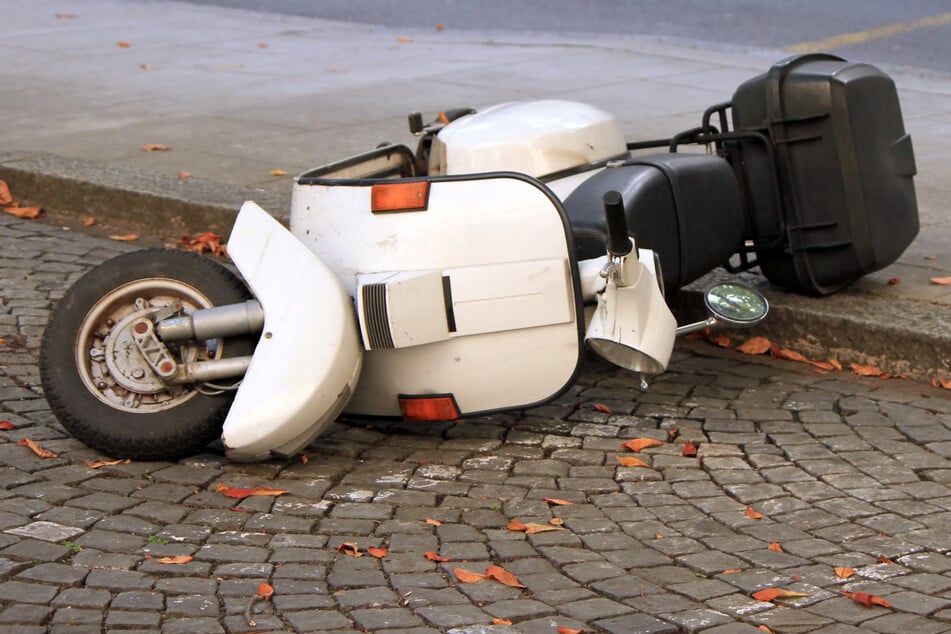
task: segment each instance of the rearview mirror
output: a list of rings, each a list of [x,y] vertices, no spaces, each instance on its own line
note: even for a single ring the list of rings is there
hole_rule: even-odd
[[[704,302],[709,315],[706,320],[685,325],[677,328],[677,335],[683,335],[700,330],[719,326],[736,327],[747,327],[755,325],[765,318],[769,309],[768,301],[760,292],[752,288],[741,284],[729,282],[714,285],[704,293]]]

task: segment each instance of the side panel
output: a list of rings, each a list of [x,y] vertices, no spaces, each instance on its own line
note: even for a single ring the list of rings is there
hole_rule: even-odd
[[[390,271],[438,272],[464,295],[451,297],[458,302],[457,328],[470,328],[474,335],[450,334],[443,340],[404,348],[368,350],[365,355],[361,384],[345,411],[365,415],[399,416],[398,394],[454,394],[462,413],[469,414],[532,405],[554,397],[573,381],[581,363],[582,317],[575,264],[566,219],[559,202],[537,181],[520,175],[500,173],[431,179],[428,209],[421,211],[373,214],[370,210],[370,182],[342,182],[296,185],[291,214],[291,231],[337,273],[350,294],[357,294],[358,276]],[[505,272],[511,279],[491,280],[493,268]],[[523,313],[541,308],[548,313],[539,319]],[[528,277],[544,272],[537,284]],[[442,305],[432,309],[445,312]]]

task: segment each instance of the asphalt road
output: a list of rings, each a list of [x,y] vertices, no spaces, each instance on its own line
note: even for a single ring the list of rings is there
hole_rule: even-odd
[[[748,0],[718,0],[712,3],[695,0],[668,0],[664,2],[602,0],[592,3],[580,3],[569,0],[524,0],[515,4],[507,0],[404,0],[396,3],[371,0],[185,0],[195,4],[226,6],[268,12],[394,27],[429,27],[441,24],[448,29],[525,31],[651,35],[664,39],[688,40],[703,45],[733,48],[779,49],[794,52],[799,48],[830,51],[848,58],[884,65],[897,65],[951,72],[951,8],[945,0],[919,0],[899,3],[888,0],[767,0],[755,3]]]

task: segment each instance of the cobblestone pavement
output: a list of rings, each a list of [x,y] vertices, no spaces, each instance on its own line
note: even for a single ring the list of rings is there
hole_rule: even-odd
[[[748,358],[691,343],[677,349],[672,368],[646,392],[636,390],[630,376],[591,361],[577,385],[555,403],[528,411],[453,424],[337,424],[299,460],[248,465],[230,464],[211,452],[176,463],[131,463],[93,469],[87,464],[101,457],[64,433],[38,391],[37,346],[51,303],[82,270],[131,246],[4,217],[0,221],[0,417],[15,427],[0,433],[0,626],[2,632],[235,632],[542,633],[567,629],[615,633],[698,631],[716,632],[797,631],[941,632],[951,628],[951,398],[929,385],[813,373],[805,365]],[[619,466],[620,443],[638,436],[665,441],[636,455],[649,467]],[[462,584],[453,569],[482,573],[492,564],[512,573],[525,588],[510,587],[494,579]],[[287,489],[285,495],[231,499],[215,489],[219,485]],[[769,586],[805,594],[764,603],[751,595]],[[891,605],[866,607],[842,592],[877,594]],[[512,520],[558,528],[533,534],[506,529]],[[27,437],[59,456],[42,459],[17,442]],[[274,587],[272,597],[255,599],[262,581]],[[347,542],[356,542],[361,558],[338,550]],[[688,440],[700,448],[697,458],[682,455]],[[194,558],[179,565],[159,560],[182,555]],[[364,551],[370,546],[387,549],[382,559]],[[836,575],[835,567],[855,569],[846,579]],[[448,560],[427,560],[428,550]]]

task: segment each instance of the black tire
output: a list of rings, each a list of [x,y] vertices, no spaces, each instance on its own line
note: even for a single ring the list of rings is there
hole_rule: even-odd
[[[123,315],[141,312],[143,304],[134,305],[135,298],[145,297],[153,309],[173,298],[183,300],[191,309],[243,302],[251,297],[245,285],[231,271],[214,261],[189,252],[166,249],[153,249],[123,254],[92,269],[69,289],[53,310],[42,341],[40,356],[41,385],[53,412],[68,431],[89,446],[116,458],[143,460],[175,460],[198,451],[220,435],[223,422],[234,396],[233,390],[214,395],[198,391],[192,386],[169,388],[164,392],[154,383],[138,391],[133,378],[122,373],[122,385],[114,378],[116,366],[108,361],[130,357],[105,353],[120,337]],[[192,342],[168,348],[177,358],[216,354],[218,358],[250,354],[254,344],[250,337],[231,339],[206,347],[206,342]],[[143,374],[136,368],[136,378]]]

